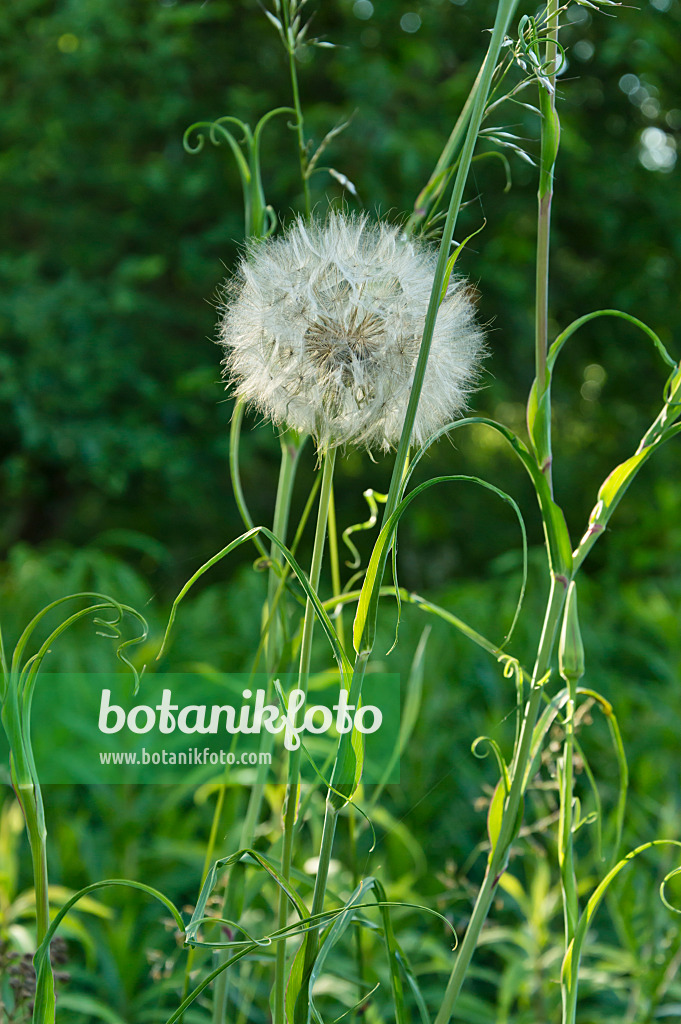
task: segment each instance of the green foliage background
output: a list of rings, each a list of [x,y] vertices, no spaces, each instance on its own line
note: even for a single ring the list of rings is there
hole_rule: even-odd
[[[254,2],[21,0],[0,10],[0,220],[5,226],[0,265],[0,519],[3,625],[11,637],[46,600],[90,585],[106,590],[149,612],[158,637],[170,597],[195,567],[241,531],[226,470],[230,405],[220,384],[212,301],[243,240],[238,177],[225,147],[187,155],[181,137],[190,123],[231,113],[252,124],[271,107],[290,102],[285,62],[276,34]],[[563,130],[554,207],[551,300],[554,334],[579,314],[614,306],[648,321],[677,356],[681,337],[678,292],[681,209],[678,171],[649,171],[640,160],[643,130],[657,126],[678,142],[681,129],[681,2],[644,2],[611,18],[589,14],[564,29],[569,65],[560,82],[559,106]],[[337,47],[317,50],[300,72],[308,130],[316,140],[354,112],[351,124],[330,146],[327,161],[356,184],[362,203],[388,217],[404,217],[428,176],[474,77],[495,6],[486,0],[380,0],[367,20],[356,3],[328,0],[319,6],[312,29]],[[664,832],[677,836],[681,578],[681,487],[677,449],[670,447],[642,475],[621,507],[580,593],[589,671],[620,714],[632,769],[631,842]],[[427,690],[417,731],[403,764],[403,786],[391,792],[381,840],[396,895],[428,892],[458,923],[465,919],[459,868],[484,833],[484,809],[476,808],[485,768],[469,754],[469,742],[483,730],[502,738],[513,698],[497,668],[439,626],[430,638]],[[657,409],[664,377],[649,346],[623,322],[599,320],[579,334],[561,357],[555,407],[556,482],[576,539],[602,479],[634,447]],[[536,178],[534,169],[509,153],[514,187],[505,194],[503,167],[496,159],[477,163],[459,228],[461,236],[488,222],[461,257],[461,268],[477,285],[491,353],[476,407],[520,429],[533,368],[532,333]],[[126,810],[120,794],[55,792],[53,873],[74,887],[121,870],[194,898],[211,808],[188,789],[161,801],[144,792]],[[475,489],[462,488],[414,507],[400,536],[402,583],[426,591],[495,637],[512,618],[519,560],[516,523]],[[264,585],[245,553],[189,603],[172,656],[177,666],[197,660],[235,669],[249,666]],[[474,431],[438,447],[431,470],[482,474],[519,498],[534,542],[541,542],[540,523],[526,481],[487,435]],[[99,994],[125,1015],[146,978],[144,961],[127,962],[129,942],[148,943],[149,924],[131,895],[98,959]],[[281,118],[267,129],[263,156],[266,197],[286,222],[301,205],[294,136]],[[242,478],[255,522],[270,520],[279,450],[270,427],[244,435]],[[386,485],[390,465],[349,452],[337,476],[340,523],[365,519],[362,489]],[[111,665],[84,635],[55,652],[53,668]],[[495,122],[522,136],[533,154],[538,128],[526,111],[506,107]],[[591,753],[611,800],[615,764],[597,724]],[[401,649],[386,664],[405,671],[423,623],[407,612]],[[543,595],[532,592],[518,651],[531,649]],[[655,889],[656,868],[627,898],[634,919]],[[319,210],[342,192],[330,175],[312,179]],[[403,32],[399,19],[409,10],[422,18],[418,32]],[[315,468],[311,451],[297,489],[302,496]],[[635,74],[639,88],[627,94],[620,81]],[[532,579],[538,589],[542,568],[537,557]],[[480,999],[489,995],[490,979],[481,978]]]

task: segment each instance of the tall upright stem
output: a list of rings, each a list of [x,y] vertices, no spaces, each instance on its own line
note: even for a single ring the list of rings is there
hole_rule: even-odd
[[[304,121],[300,96],[295,55],[295,41],[292,30],[290,14],[290,0],[284,0],[282,7],[284,30],[286,38],[286,46],[289,59],[289,70],[291,82],[293,103],[296,114],[296,131],[298,142],[299,157],[304,196],[305,215],[308,219],[311,214],[311,203],[309,181],[307,147],[304,130]]]
[[[287,533],[293,488],[302,442],[295,433],[286,430],[281,437],[281,458],[272,529],[273,534],[285,542]],[[269,624],[265,648],[265,655],[268,678],[272,678],[278,669],[281,655],[281,627],[278,610],[272,617],[271,612],[275,602],[283,556],[278,546],[271,543],[267,598],[263,610],[262,622]],[[261,808],[265,783],[265,767],[259,767],[256,781],[251,790],[241,829],[240,848],[251,847]],[[240,891],[243,882],[241,866],[237,864],[231,869],[223,903],[223,916],[229,920],[239,917]],[[226,1018],[228,983],[228,971],[223,971],[215,981],[213,1007],[213,1024],[223,1024]],[[220,953],[214,955],[215,967],[225,960],[228,954]],[[261,735],[261,743],[271,740],[269,732]]]
[[[47,832],[45,826],[41,791],[38,784],[34,783],[17,786],[17,790],[26,823],[31,852],[34,882],[36,907],[36,935],[37,947],[42,943],[49,927],[49,893],[47,851]]]
[[[443,231],[426,318],[403,428],[397,451],[382,523],[383,526],[395,509],[399,501],[405,467],[407,462],[415,416],[422,388],[440,302],[440,298],[454,232],[493,76],[510,21],[519,0],[499,0],[490,43],[478,80],[471,107],[470,119],[452,192]]]
[[[541,703],[544,680],[549,667],[566,595],[565,581],[553,578],[528,699],[526,705],[518,743],[511,769],[511,785],[504,812],[499,837],[490,857],[481,889],[478,894],[464,938],[461,944],[435,1024],[447,1024],[450,1020],[483,926],[490,908],[499,879],[505,869],[510,848],[519,826],[519,817],[526,781],[525,777],[531,754],[533,733]]]
[[[321,488],[310,572],[310,582],[314,592],[318,591],[324,551],[336,453],[336,449],[332,448],[324,454]],[[285,803],[281,871],[283,878],[288,881],[290,876],[297,811],[301,756],[301,748],[299,747],[290,753]],[[312,601],[308,598],[306,605],[301,645],[298,688],[306,694],[308,689],[312,644],[316,615]],[[279,940],[277,944],[275,977],[274,1024],[285,1024],[286,938]],[[284,928],[287,921],[289,900],[286,894],[280,889],[279,899],[278,928]]]
[[[463,142],[470,117],[473,102],[483,71],[482,65],[473,86],[467,98],[446,144],[426,185],[417,198],[413,211],[405,225],[405,233],[414,234],[423,224],[433,207],[445,191],[449,178],[449,171]]]
[[[332,588],[335,595],[341,595],[341,580],[337,525],[334,492],[333,487],[330,494],[328,530]],[[339,605],[334,617],[337,635],[341,646],[345,647],[345,641],[343,615],[343,606]]]
[[[546,77],[547,85],[539,84],[539,99],[541,115],[541,142],[538,208],[536,271],[535,338],[535,364],[537,403],[541,404],[543,398],[550,385],[547,375],[549,252],[554,173],[560,138],[560,123],[556,111],[556,81],[558,18],[558,0],[548,0],[546,29],[545,64],[549,71]],[[533,438],[541,467],[551,485],[552,478],[551,433],[550,415],[542,417],[544,432],[542,437]]]
[[[272,529],[275,536],[285,542],[287,534],[293,487],[300,450],[300,442],[296,434],[287,430],[281,437],[281,459]],[[281,632],[280,617],[277,612],[271,621],[266,640],[266,662],[268,674],[276,673],[281,653]],[[283,563],[283,556],[278,546],[272,542],[270,553],[271,568],[268,574],[268,587],[267,602],[263,614],[263,622],[267,622],[274,602],[279,580],[279,571]]]
[[[338,811],[327,797],[321,844],[311,910],[309,914],[313,917],[323,912],[330,863],[338,817]],[[303,985],[307,984],[308,977],[316,958],[319,944],[319,937],[317,928],[308,933],[305,948],[303,971]]]

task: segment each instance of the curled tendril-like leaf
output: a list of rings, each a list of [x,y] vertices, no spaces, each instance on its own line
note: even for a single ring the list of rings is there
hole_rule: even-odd
[[[278,217],[272,206],[268,204],[265,208],[265,216],[266,222],[263,237],[268,238],[272,236],[276,229],[278,224]]]
[[[535,17],[525,15],[521,18],[518,28],[518,38],[515,54],[516,61],[525,72],[537,78],[545,88],[554,89],[549,78],[561,73],[567,65],[567,59],[564,47],[555,38],[542,34],[545,25],[539,23]],[[540,44],[550,42],[558,54],[547,59],[542,59],[539,53]]]
[[[352,556],[352,561],[347,561],[346,565],[353,569],[359,569],[361,562],[359,550],[350,538],[353,533],[372,529],[376,524],[378,517],[378,503],[384,504],[387,499],[387,495],[376,492],[371,487],[363,491],[363,496],[369,508],[370,515],[368,520],[347,527],[342,534],[342,539]]]
[[[502,674],[505,679],[522,677],[523,671],[518,659],[506,653],[501,653],[498,657],[498,661],[503,664]]]
[[[183,148],[187,153],[194,154],[202,151],[205,144],[205,135],[197,129],[206,126],[207,122],[197,122],[186,129],[183,136]],[[190,141],[190,136],[194,131],[198,131],[196,145],[192,145]]]
[[[200,129],[208,130],[210,141],[215,145],[220,145],[220,140],[215,132],[222,132],[224,137],[229,134],[224,127],[224,123],[233,124],[241,130],[245,139],[251,138],[249,126],[237,118],[227,115],[211,121],[199,121],[194,123],[187,128],[183,136],[183,148],[190,153],[196,153],[201,151],[205,144],[205,136]],[[198,132],[196,146],[191,146],[190,137],[194,131]]]
[[[674,877],[681,874],[681,865],[668,873],[661,882],[659,889],[660,899],[666,908],[677,914],[681,914],[681,907],[673,905],[666,896],[665,890],[670,880]]]
[[[193,154],[200,152],[205,146],[205,135],[199,129],[208,129],[211,144],[218,146],[222,140],[229,144],[237,164],[239,172],[245,187],[251,183],[252,177],[252,171],[240,145],[232,133],[225,128],[223,122],[234,124],[243,131],[243,141],[247,143],[248,147],[252,149],[252,138],[249,126],[237,119],[230,116],[226,116],[212,122],[204,121],[194,123],[185,132],[183,138],[183,146],[186,152]],[[193,131],[198,131],[197,142],[195,146],[190,145],[189,138]]]
[[[507,766],[499,745],[492,737],[485,735],[479,735],[473,742],[471,746],[471,752],[476,758],[483,759],[488,756],[488,751],[480,751],[479,749],[482,744],[486,744],[492,751],[498,764],[501,779],[504,786],[505,795],[508,796],[510,789],[510,778]]]

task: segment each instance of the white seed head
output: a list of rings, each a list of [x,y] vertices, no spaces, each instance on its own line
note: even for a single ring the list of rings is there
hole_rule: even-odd
[[[398,443],[405,417],[434,277],[437,254],[427,243],[403,237],[399,228],[333,211],[324,222],[298,220],[282,237],[249,243],[234,279],[226,285],[222,298],[219,343],[225,347],[225,376],[238,395],[274,422],[313,436],[319,448],[350,443],[388,450]],[[470,293],[462,279],[452,278],[438,314],[411,441],[418,446],[440,427],[460,415],[475,381],[483,347],[482,333],[476,323]]]

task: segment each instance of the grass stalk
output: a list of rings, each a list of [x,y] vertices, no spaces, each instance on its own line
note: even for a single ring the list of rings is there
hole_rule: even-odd
[[[42,943],[49,927],[49,892],[47,850],[47,832],[45,827],[41,793],[39,787],[33,783],[18,785],[16,791],[23,811],[30,845],[36,902],[36,931],[37,947]]]
[[[572,833],[573,825],[574,751],[574,720],[577,680],[571,676],[567,681],[569,695],[565,709],[563,756],[560,777],[560,811],[558,837],[558,857],[562,884],[566,950],[574,936],[579,914],[576,879],[574,866]]]
[[[338,811],[327,797],[322,837],[310,915],[313,917],[323,912],[330,863],[338,818]],[[306,985],[317,955],[319,944],[319,938],[318,929],[309,932],[306,943],[303,970],[303,984]]]

